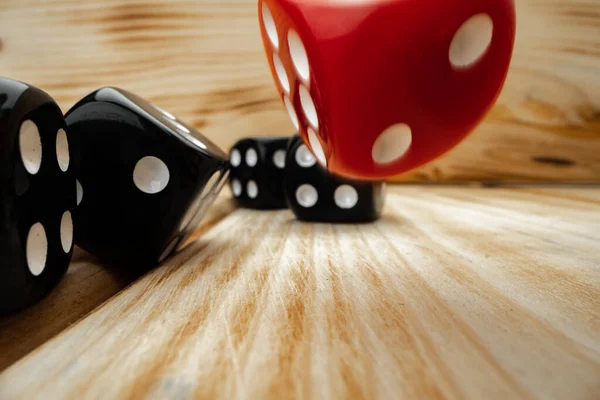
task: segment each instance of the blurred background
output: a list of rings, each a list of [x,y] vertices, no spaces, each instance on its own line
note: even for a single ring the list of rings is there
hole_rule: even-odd
[[[294,132],[271,78],[261,41],[255,0],[92,0],[0,0],[0,75],[28,82],[41,88],[53,96],[65,111],[82,97],[101,86],[112,85],[134,92],[183,119],[210,137],[226,151],[241,137],[290,135]],[[600,0],[516,0],[518,9],[517,40],[514,59],[505,88],[497,104],[485,121],[465,142],[442,158],[424,167],[392,179],[396,181],[453,182],[489,181],[494,182],[581,182],[600,181]]]

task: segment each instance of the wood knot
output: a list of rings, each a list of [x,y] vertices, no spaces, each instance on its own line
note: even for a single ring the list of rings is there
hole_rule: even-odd
[[[575,165],[575,162],[571,160],[563,158],[554,157],[546,156],[538,156],[533,158],[533,161],[537,163],[545,164],[549,164],[555,166],[571,166]]]

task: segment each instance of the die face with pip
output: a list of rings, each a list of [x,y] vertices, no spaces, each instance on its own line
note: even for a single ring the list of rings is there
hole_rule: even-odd
[[[0,313],[12,312],[34,304],[51,291],[62,278],[71,260],[73,247],[73,211],[75,207],[75,180],[70,162],[70,155],[65,123],[61,109],[49,95],[37,88],[22,82],[0,77]]]
[[[513,0],[368,0],[356,2],[285,0],[259,0],[258,14],[265,51],[277,89],[294,125],[309,148],[336,174],[359,179],[380,179],[394,176],[428,163],[454,148],[479,124],[495,102],[504,84],[513,52],[516,19]]]
[[[289,207],[293,212],[298,220],[310,222],[337,223],[366,223],[375,221],[380,218],[385,199],[386,182],[375,182],[349,179],[332,174],[313,155],[298,135],[290,140],[286,156],[286,165],[285,170],[286,178],[284,182],[286,199]]]
[[[282,209],[287,207],[283,189],[284,171],[287,145],[290,137],[280,137],[262,138],[246,138],[237,142],[230,151],[231,174],[229,180],[231,191],[237,203],[245,208],[265,210],[274,209]]]
[[[229,170],[227,155],[209,140],[172,115],[136,95],[118,88],[104,87],[90,94],[75,105],[66,115],[69,139],[73,146],[74,164],[78,191],[78,206],[74,218],[80,228],[75,238],[76,244],[108,263],[139,268],[148,268],[160,263],[180,247],[195,228],[203,214],[215,199],[226,181]]]

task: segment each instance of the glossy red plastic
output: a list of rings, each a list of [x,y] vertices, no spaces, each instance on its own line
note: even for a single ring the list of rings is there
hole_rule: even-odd
[[[258,13],[264,47],[276,86],[292,120],[303,140],[330,171],[346,177],[360,179],[385,179],[421,166],[448,152],[463,140],[482,120],[496,101],[504,84],[512,56],[516,29],[516,18],[513,0],[366,0],[341,1],[259,0]]]

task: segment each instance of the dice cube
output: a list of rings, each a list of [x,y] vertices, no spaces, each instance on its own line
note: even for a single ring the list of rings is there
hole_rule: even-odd
[[[149,268],[165,260],[185,242],[226,182],[229,169],[227,155],[207,138],[174,116],[140,97],[121,88],[105,87],[90,94],[75,105],[66,115],[69,138],[75,156],[73,162],[78,188],[78,205],[74,218],[80,228],[75,237],[76,244],[108,263],[136,268]]]
[[[230,188],[236,202],[241,206],[245,208],[265,210],[276,209],[282,209],[287,207],[283,189],[284,171],[286,156],[286,150],[290,137],[259,137],[257,138],[245,138],[237,142],[230,151],[231,172],[230,177]]]
[[[49,95],[38,88],[22,82],[0,77],[0,313],[12,312],[32,305],[48,294],[59,282],[67,269],[72,256],[74,227],[73,219],[76,197],[75,180],[70,160],[70,145],[65,131],[66,127],[61,109]]]
[[[314,156],[298,135],[290,140],[286,156],[285,178],[284,182],[286,199],[288,205],[298,220],[309,222],[330,223],[363,223],[374,222],[380,218],[385,203],[386,189],[386,182],[357,180],[338,176],[327,170]]]
[[[443,155],[459,144],[480,122],[494,104],[504,84],[512,56],[516,27],[514,0],[479,1],[473,0],[392,0],[336,1],[260,0],[258,7],[259,22],[266,55],[277,90],[294,126],[313,153],[331,172],[351,178],[375,180],[388,178],[421,166]]]

